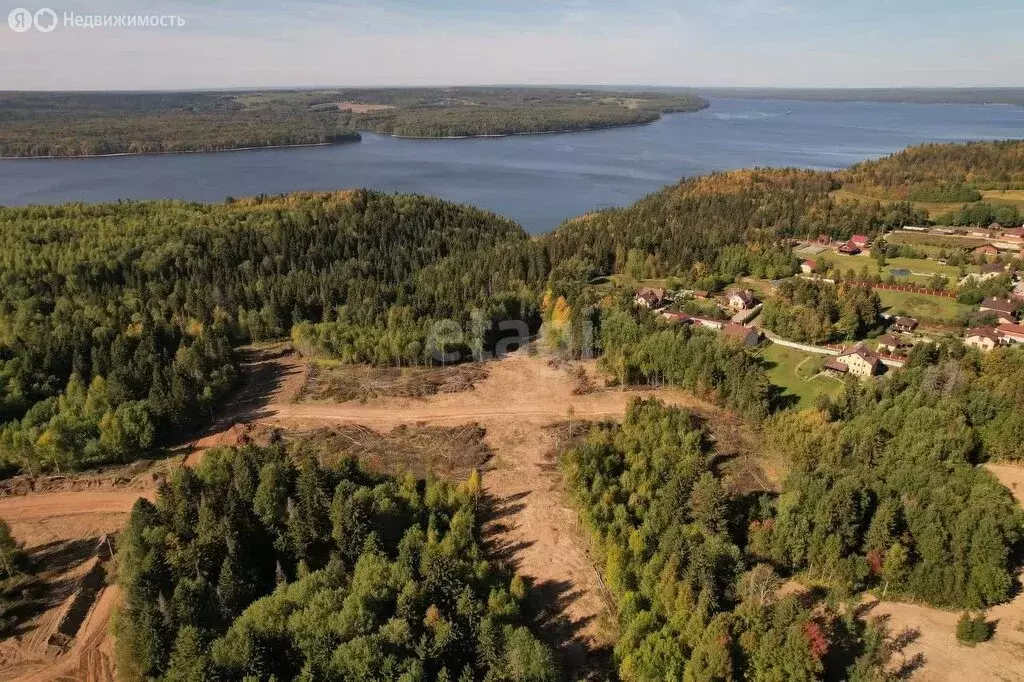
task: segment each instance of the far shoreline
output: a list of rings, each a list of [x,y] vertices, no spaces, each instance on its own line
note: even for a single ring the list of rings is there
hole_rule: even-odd
[[[213,154],[233,152],[337,146],[360,143],[363,139],[359,138],[335,142],[308,143],[285,145],[276,145],[237,147],[217,149],[141,152],[122,152],[98,154],[15,156],[0,156],[0,161],[41,160],[73,160],[126,157],[198,154]],[[593,132],[625,128],[647,126],[662,120],[666,115],[677,114],[690,114],[709,109],[709,105],[693,111],[663,112],[654,120],[632,123],[611,124],[575,129],[565,129],[489,134],[453,136],[424,136],[402,135],[380,132],[368,129],[356,131],[360,134],[368,133],[396,139],[423,141],[494,139],[522,136],[554,135]]]
[[[123,152],[99,154],[69,155],[15,156],[0,156],[0,161],[39,160],[77,160],[86,159],[149,156],[198,154],[212,154],[247,151],[302,148],[332,146],[338,146],[357,143],[361,142],[361,138],[334,142],[307,143],[284,145],[275,145],[240,147],[235,147],[219,149],[139,152]]]

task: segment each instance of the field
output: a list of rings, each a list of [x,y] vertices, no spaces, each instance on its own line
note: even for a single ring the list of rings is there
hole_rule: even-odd
[[[827,357],[775,344],[771,344],[761,351],[761,356],[769,365],[768,376],[772,383],[784,389],[783,397],[794,402],[791,406],[799,409],[812,408],[820,395],[836,395],[843,387],[843,382],[838,379],[819,374]]]
[[[988,190],[982,191],[983,200],[990,203],[1012,205],[1024,210],[1024,190]]]
[[[956,266],[945,265],[935,260],[912,258],[889,258],[883,267],[879,269],[877,261],[867,255],[852,256],[832,252],[828,252],[814,258],[820,263],[828,263],[838,268],[844,273],[851,270],[858,275],[866,268],[868,275],[879,275],[884,278],[889,276],[892,270],[907,270],[914,274],[908,277],[901,277],[897,279],[913,282],[919,284],[927,284],[932,275],[938,274],[945,275],[952,283],[960,279],[960,268]],[[975,266],[966,266],[966,272],[978,272],[979,268]]]
[[[888,309],[888,313],[896,315],[903,315],[944,324],[955,324],[960,316],[976,311],[976,307],[958,303],[955,299],[927,295],[908,292],[885,290],[876,290],[882,303]]]

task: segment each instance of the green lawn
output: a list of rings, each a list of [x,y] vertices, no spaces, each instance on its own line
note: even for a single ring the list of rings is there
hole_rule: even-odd
[[[869,275],[880,274],[883,278],[888,277],[893,269],[904,269],[916,274],[906,278],[901,278],[915,283],[926,284],[932,274],[942,274],[949,278],[952,283],[958,281],[960,276],[960,267],[945,265],[931,259],[897,258],[887,259],[887,264],[880,270],[875,260],[869,256],[865,255],[852,256],[834,253],[826,253],[815,258],[819,263],[826,262],[833,266],[838,268],[844,273],[851,269],[858,274],[866,267]],[[967,272],[979,272],[978,266],[967,266]]]
[[[819,395],[835,395],[843,389],[843,382],[839,379],[818,375],[828,356],[810,353],[776,344],[770,344],[759,353],[768,366],[768,377],[772,383],[784,389],[783,396],[796,398],[793,407],[800,409],[813,407]]]
[[[925,320],[931,320],[943,323],[955,322],[958,316],[975,311],[976,307],[958,303],[955,299],[905,292],[886,290],[876,290],[882,302],[890,314],[903,315]]]

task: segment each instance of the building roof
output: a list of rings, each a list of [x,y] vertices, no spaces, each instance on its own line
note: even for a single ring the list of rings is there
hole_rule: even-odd
[[[840,353],[839,358],[848,357],[856,355],[873,366],[874,368],[880,362],[880,358],[878,354],[870,350],[863,342],[860,342],[852,348]]]
[[[1003,336],[1003,333],[997,329],[992,327],[979,327],[968,329],[965,335],[964,339],[977,338],[986,338],[991,340],[996,343],[1000,342]]]
[[[731,322],[728,322],[722,329],[723,333],[733,338],[740,340],[746,340],[751,333],[758,334],[755,329]]]
[[[983,274],[998,273],[1005,272],[1005,266],[999,263],[983,264],[980,269]]]
[[[738,291],[734,291],[730,293],[730,298],[734,296],[739,297],[745,305],[751,304],[754,300],[754,296],[752,291],[748,290],[742,290]]]
[[[830,370],[842,373],[846,373],[850,370],[846,365],[834,357],[829,357],[824,364],[824,368]]]
[[[896,348],[908,345],[901,337],[891,334],[887,334],[878,338],[878,344]]]
[[[895,318],[895,324],[899,326],[913,329],[918,325],[918,321],[914,318],[910,317],[901,316]]]
[[[1020,302],[1015,302],[1009,299],[1002,299],[989,297],[984,299],[980,307],[984,309],[1010,314],[1015,313],[1021,306]]]
[[[856,234],[851,237],[850,242],[860,245],[867,244],[870,240],[866,235]]]
[[[1004,236],[1008,235],[1017,237],[1024,238],[1024,227],[1017,228],[1010,228],[1004,229]]]
[[[1024,337],[1024,325],[1016,324],[1002,324],[997,327],[996,331],[1002,334],[1018,337]]]
[[[810,269],[814,270],[817,266],[817,265],[816,261],[812,259],[809,259],[804,261],[803,260],[802,265],[807,265]]]
[[[998,249],[994,245],[990,244],[984,244],[975,248],[974,251],[976,253],[998,253]]]
[[[858,245],[851,241],[845,243],[840,246],[838,250],[843,253],[855,254],[860,253],[861,249]]]

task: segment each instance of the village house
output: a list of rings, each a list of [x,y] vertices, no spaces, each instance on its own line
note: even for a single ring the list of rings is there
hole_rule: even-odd
[[[672,322],[677,322],[683,324],[691,324],[695,321],[690,315],[683,313],[666,311],[661,313],[662,317]]]
[[[753,292],[749,290],[736,291],[731,292],[728,299],[729,306],[735,309],[742,310],[747,310],[753,307],[755,303],[755,298]]]
[[[869,238],[865,235],[856,234],[851,237],[850,242],[855,245],[862,250],[866,249],[870,242]]]
[[[912,332],[918,327],[918,320],[911,317],[904,317],[897,317],[891,327],[891,331],[906,333]]]
[[[997,329],[998,332],[1002,334],[1004,341],[1008,343],[1024,343],[1024,325],[1016,324],[1001,324]]]
[[[817,267],[816,261],[812,260],[806,260],[801,263],[801,273],[808,275],[813,274]]]
[[[1021,308],[1021,302],[1010,299],[985,298],[978,309],[982,312],[989,312],[994,313],[1001,324],[1015,324],[1017,321],[1016,313]]]
[[[722,327],[722,333],[726,336],[741,343],[743,346],[750,347],[757,346],[760,342],[760,333],[755,329],[731,322]]]
[[[1003,275],[1006,271],[1005,266],[999,263],[985,263],[980,268],[980,273],[969,273],[959,281],[961,285],[967,285],[974,284],[991,280]]]
[[[878,343],[877,350],[891,355],[901,354],[912,345],[900,336],[893,334],[887,334],[878,338]]]
[[[969,233],[969,236],[979,238],[989,238],[993,236],[989,230],[982,227],[972,229]]]
[[[881,360],[877,353],[871,351],[861,342],[850,349],[836,356],[835,360],[846,367],[849,373],[860,378],[868,378],[880,373],[882,365]]]
[[[997,347],[1006,344],[1002,333],[996,329],[991,327],[980,327],[967,330],[964,339],[964,344],[970,347],[978,348],[983,351],[990,351]]]
[[[1003,237],[1006,238],[1024,239],[1024,227],[1017,228],[1012,228],[1004,229],[1003,233]]]
[[[651,309],[657,308],[665,301],[666,293],[664,289],[654,289],[645,287],[639,290],[634,297],[634,301],[635,305]]]
[[[847,365],[837,359],[836,357],[832,356],[828,357],[823,366],[823,371],[828,374],[843,376],[849,373],[849,369]]]
[[[851,241],[843,244],[838,248],[838,252],[845,255],[857,255],[861,253],[862,249]]]
[[[995,256],[999,254],[999,250],[995,246],[991,244],[984,244],[973,249],[973,253],[977,255]]]

